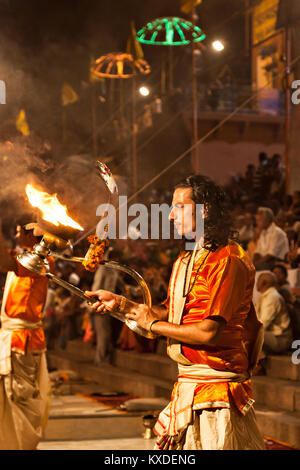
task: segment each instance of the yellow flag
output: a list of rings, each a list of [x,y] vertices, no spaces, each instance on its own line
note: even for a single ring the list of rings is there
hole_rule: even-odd
[[[187,14],[191,13],[194,7],[195,7],[203,1],[201,0],[180,0],[180,7],[181,11]]]
[[[127,41],[126,51],[127,53],[132,55],[135,61],[136,60],[143,59],[144,57],[143,51],[140,43],[137,41],[136,36],[136,31],[135,26],[133,21],[131,21],[131,32],[129,37]]]
[[[73,103],[77,101],[78,101],[79,98],[77,94],[73,89],[68,83],[64,83],[62,87],[61,101],[63,106],[65,106]]]
[[[28,124],[26,120],[26,115],[24,109],[21,109],[16,120],[16,127],[23,135],[28,136],[30,132],[29,133],[29,128]]]

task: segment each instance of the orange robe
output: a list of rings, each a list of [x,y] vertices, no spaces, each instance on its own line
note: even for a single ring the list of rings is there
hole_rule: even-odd
[[[226,246],[208,254],[206,259],[207,252],[196,260],[191,276],[190,287],[195,283],[186,300],[180,324],[197,323],[209,317],[221,317],[227,322],[217,342],[213,345],[196,345],[182,344],[181,349],[182,353],[191,363],[207,365],[213,369],[231,371],[238,373],[246,373],[249,367],[249,358],[260,324],[257,319],[252,300],[255,273],[255,269],[246,253],[237,243],[231,242]],[[244,415],[248,411],[249,405],[253,403],[250,378],[243,382],[200,383],[195,390],[193,409],[230,407],[230,398]],[[203,264],[195,279],[196,271],[204,260]],[[175,383],[174,392],[177,388]],[[179,256],[184,257],[185,253]]]
[[[43,309],[45,302],[47,293],[48,279],[38,275],[26,269],[18,262],[17,272],[13,275],[6,301],[5,308],[5,314],[10,318],[14,318],[36,323],[42,321]],[[12,335],[11,350],[23,354],[27,351],[37,351],[41,352],[46,350],[46,344],[44,332],[42,326],[35,329],[25,329],[13,331]],[[53,261],[52,258],[49,259],[51,270],[53,269]]]

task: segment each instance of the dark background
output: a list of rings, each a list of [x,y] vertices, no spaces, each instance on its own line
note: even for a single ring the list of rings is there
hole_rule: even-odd
[[[97,191],[92,191],[93,154],[92,137],[92,94],[95,89],[98,133],[98,158],[108,163],[114,174],[125,175],[128,185],[125,194],[131,194],[131,138],[130,134],[132,91],[130,79],[124,81],[124,109],[129,128],[126,139],[116,140],[114,111],[118,112],[119,103],[116,97],[112,100],[112,85],[117,94],[120,80],[107,80],[93,85],[89,82],[89,61],[111,52],[125,51],[132,20],[138,32],[148,21],[164,16],[188,17],[180,11],[180,0],[50,0],[0,0],[0,79],[6,82],[6,104],[0,106],[0,216],[8,224],[28,207],[24,192],[25,185],[31,181],[41,183],[43,188],[50,193],[57,192],[74,214],[85,214],[87,218],[94,218],[96,205],[103,202]],[[233,77],[241,83],[248,83],[250,79],[250,61],[245,48],[244,17],[244,3],[239,0],[204,0],[196,9],[198,17],[197,22],[207,36],[197,60],[198,85],[208,87],[228,64]],[[190,147],[191,137],[181,117],[153,140],[153,134],[159,132],[180,109],[190,109],[192,76],[191,47],[173,47],[174,75],[174,89],[181,92],[166,101],[162,114],[152,127],[138,136],[138,170],[140,175],[139,186],[149,180],[182,152]],[[151,99],[160,94],[162,60],[166,60],[168,47],[143,45],[144,56],[152,68],[151,75],[138,77],[137,86],[145,82],[151,89]],[[64,82],[69,83],[79,96],[79,101],[69,106],[61,107],[61,89]],[[20,110],[24,108],[31,135],[25,138],[16,128],[16,118]],[[219,55],[212,53],[210,44],[217,37],[225,42],[225,52]],[[172,174],[168,173],[150,188],[169,188],[172,184]],[[189,166],[185,164],[173,168],[174,180],[189,171]],[[141,113],[147,101],[137,95],[137,116]],[[63,143],[63,111],[66,119],[67,138]],[[150,145],[144,144],[152,138]],[[6,142],[12,142],[12,148]]]
[[[80,94],[83,107],[87,91],[83,83],[88,81],[88,72],[90,59],[112,52],[125,50],[130,30],[130,21],[134,20],[137,32],[147,22],[162,16],[185,16],[180,10],[180,0],[153,0],[149,1],[133,0],[52,0],[51,2],[43,0],[0,0],[0,78],[6,82],[7,90],[7,106],[0,109],[2,119],[13,119],[20,108],[25,107],[30,127],[45,138],[55,139],[59,137],[60,105],[60,95],[62,83],[66,81]],[[221,37],[227,43],[226,52],[216,60],[215,55],[202,66],[202,79],[209,81],[231,57],[233,72],[241,78],[248,79],[247,63],[243,52],[244,38],[244,18],[242,14],[245,5],[239,0],[204,0],[197,8],[199,18],[197,22],[207,35],[207,41],[211,41],[215,36]],[[159,71],[162,47],[143,45],[144,56],[152,68],[152,77],[147,80],[157,85],[159,81]],[[186,60],[189,65],[190,49],[178,47],[174,53],[176,65],[175,86],[185,80],[189,71],[184,65]],[[84,126],[84,122],[73,115],[75,131]],[[180,56],[179,66],[175,55]],[[89,125],[85,130],[89,133]]]

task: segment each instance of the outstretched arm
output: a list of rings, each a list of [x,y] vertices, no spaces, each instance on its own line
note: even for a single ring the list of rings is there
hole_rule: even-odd
[[[98,299],[92,304],[92,308],[97,312],[101,312],[106,313],[110,311],[120,311],[125,314],[129,314],[135,309],[139,308],[140,305],[146,307],[146,305],[137,303],[130,300],[120,295],[115,294],[111,292],[103,290],[98,290],[96,291],[86,291],[85,294],[93,299],[94,298]],[[162,320],[167,320],[168,315],[168,311],[163,305],[157,305],[159,306],[154,306],[150,309],[146,308],[151,312],[151,317]]]
[[[226,321],[221,317],[215,317],[207,318],[196,323],[177,325],[156,317],[153,314],[151,310],[146,306],[141,304],[136,307],[132,308],[126,316],[128,318],[137,321],[140,326],[155,334],[177,340],[183,343],[196,345],[201,344],[213,344],[217,340],[225,325]]]
[[[213,343],[217,338],[221,332],[226,322],[220,318],[208,319],[193,324],[179,325],[172,324],[167,321],[168,313],[167,309],[161,306],[155,306],[151,309],[146,305],[133,302],[127,299],[122,305],[122,297],[107,291],[101,290],[93,292],[85,292],[85,294],[91,297],[96,297],[99,299],[91,306],[98,312],[116,311],[121,309],[125,314],[127,318],[137,321],[140,326],[149,331],[155,334],[164,336],[181,341],[188,344],[206,344]]]

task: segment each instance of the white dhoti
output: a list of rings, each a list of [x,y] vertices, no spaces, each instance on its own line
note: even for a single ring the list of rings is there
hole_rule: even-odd
[[[256,422],[255,413],[252,407],[244,417],[239,413],[234,405],[229,408],[203,410],[199,412],[194,411],[193,424],[188,426],[184,437],[183,450],[264,450],[265,446]]]
[[[227,407],[197,410],[197,406],[193,407],[193,401],[195,389],[199,383],[215,383],[229,381],[241,382],[248,377],[230,372],[214,370],[205,365],[184,366],[179,364],[180,376],[188,373],[189,377],[179,378],[175,388],[173,399],[160,414],[154,429],[158,437],[154,450],[265,450],[264,441],[257,426],[254,411],[252,407],[254,400],[250,400],[245,407],[243,414],[239,412],[233,402]]]
[[[8,317],[5,312],[5,304],[10,284],[10,275],[8,275],[1,308],[0,351],[0,450],[32,450],[36,448],[47,422],[50,394],[49,380],[45,352],[27,352],[23,354],[12,351],[11,346],[13,331],[25,329],[33,329],[41,327],[41,323],[33,323],[20,319]]]
[[[47,421],[49,398],[49,384],[45,353],[28,353],[24,355],[12,352],[11,355],[11,371],[5,375],[0,375],[0,450],[32,450],[36,448],[42,436],[43,431]]]

